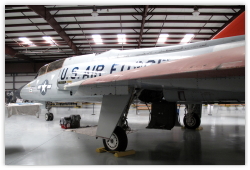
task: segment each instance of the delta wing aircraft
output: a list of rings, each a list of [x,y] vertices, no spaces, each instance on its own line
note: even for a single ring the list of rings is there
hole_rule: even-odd
[[[125,151],[128,142],[126,134],[126,130],[129,128],[126,120],[129,108],[134,99],[137,98],[146,103],[152,103],[151,120],[147,128],[166,129],[171,130],[178,122],[177,103],[182,103],[186,105],[187,109],[183,122],[186,127],[192,129],[199,127],[201,120],[201,109],[203,103],[245,103],[245,34],[245,15],[243,14],[232,23],[212,40],[201,42],[174,46],[128,50],[121,51],[119,50],[111,50],[98,55],[93,54],[89,55],[72,57],[55,61],[46,65],[41,67],[35,79],[18,90],[19,97],[28,100],[44,102],[68,101],[102,102],[100,114],[96,136],[103,139],[104,146],[108,150],[112,150]],[[48,120],[53,120],[53,113],[47,113],[45,117]]]

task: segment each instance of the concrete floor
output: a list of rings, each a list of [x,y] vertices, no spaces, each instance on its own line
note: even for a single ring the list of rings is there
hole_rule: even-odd
[[[203,113],[201,123],[203,130],[199,131],[188,130],[184,130],[179,127],[174,127],[171,131],[165,130],[145,129],[148,123],[149,117],[149,111],[139,111],[139,115],[136,115],[136,110],[132,107],[129,112],[128,121],[130,126],[135,132],[128,135],[128,145],[127,149],[134,149],[137,154],[119,158],[114,157],[112,153],[99,153],[95,152],[96,148],[103,147],[102,140],[86,135],[66,131],[60,128],[59,123],[60,118],[74,114],[80,114],[82,118],[81,121],[81,126],[92,125],[97,125],[100,109],[100,105],[95,105],[94,111],[96,115],[92,115],[93,111],[92,105],[87,105],[80,109],[70,108],[52,108],[51,112],[54,113],[54,121],[45,122],[44,117],[45,110],[42,110],[42,114],[39,119],[34,116],[22,115],[20,116],[16,115],[9,118],[5,117],[5,133],[4,137],[5,143],[5,164],[8,165],[245,165],[245,108],[223,107],[215,106],[212,108],[203,106]],[[181,124],[184,114],[184,108],[180,108],[180,114]]]

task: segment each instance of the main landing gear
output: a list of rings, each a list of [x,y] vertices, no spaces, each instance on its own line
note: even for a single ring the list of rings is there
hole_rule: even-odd
[[[191,129],[195,129],[199,127],[200,125],[200,121],[201,123],[200,117],[196,114],[189,113],[191,114],[187,114],[186,117],[185,115],[183,121],[186,128]]]
[[[116,124],[117,125],[110,138],[108,139],[103,139],[103,143],[106,150],[109,151],[125,151],[127,147],[128,141],[126,131],[130,131],[131,129],[128,125],[127,117],[130,106],[134,99],[141,91],[142,90],[134,90],[126,103],[126,104],[122,112],[121,116]],[[114,107],[110,105],[110,109],[112,107]],[[107,105],[106,107],[108,107]]]
[[[50,113],[49,111],[52,107],[52,103],[50,102],[46,102],[46,106],[45,106],[48,112],[48,113],[45,114],[45,120],[47,121],[51,121],[55,118],[54,117],[53,113]]]
[[[186,107],[187,112],[184,117],[183,120],[185,127],[189,129],[195,129],[199,127],[201,122],[201,113],[202,105],[200,104],[187,104]]]
[[[127,147],[128,141],[126,131],[130,131],[132,129],[128,126],[127,117],[127,113],[129,112],[125,112],[120,119],[118,125],[115,129],[110,138],[111,139],[103,139],[103,143],[106,150],[109,151],[125,151]]]
[[[128,141],[126,133],[127,132],[120,127],[118,125],[112,134],[110,138],[111,139],[103,139],[103,143],[106,150],[109,151],[125,151],[127,147]]]

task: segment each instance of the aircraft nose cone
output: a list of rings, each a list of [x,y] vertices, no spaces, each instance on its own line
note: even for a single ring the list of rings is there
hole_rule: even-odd
[[[20,99],[22,99],[20,95],[22,89],[26,84],[22,86],[15,92],[15,96]]]

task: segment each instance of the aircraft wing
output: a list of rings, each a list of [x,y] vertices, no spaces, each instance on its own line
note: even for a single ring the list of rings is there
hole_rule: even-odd
[[[159,64],[141,68],[117,73],[108,75],[85,80],[70,85],[66,87],[67,89],[74,88],[78,88],[83,94],[94,95],[109,95],[107,94],[120,95],[127,94],[128,87],[132,87],[146,89],[181,89],[185,90],[187,89],[200,90],[204,89],[209,90],[226,91],[245,92],[245,46],[235,48],[206,54]],[[233,81],[233,78],[238,80]]]

